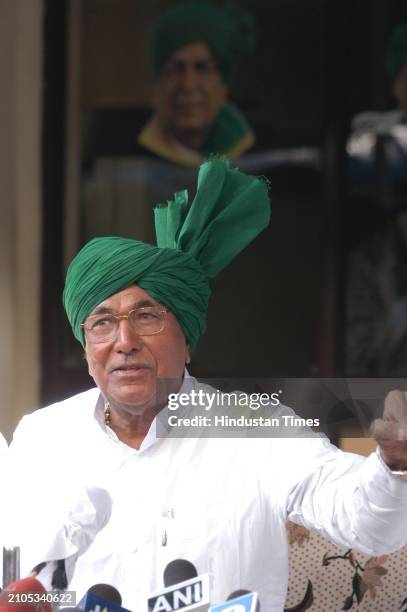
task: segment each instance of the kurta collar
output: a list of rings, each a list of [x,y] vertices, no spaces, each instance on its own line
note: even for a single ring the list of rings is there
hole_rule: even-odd
[[[106,436],[122,447],[127,452],[131,454],[140,454],[146,451],[162,439],[163,438],[157,438],[157,417],[154,418],[146,435],[141,444],[139,449],[135,449],[122,442],[111,428],[105,424],[104,410],[105,408],[105,401],[101,392],[97,399],[94,412],[94,418]],[[192,378],[185,367],[183,381],[179,393],[186,391],[191,386]],[[164,411],[167,407],[166,405],[163,409]]]

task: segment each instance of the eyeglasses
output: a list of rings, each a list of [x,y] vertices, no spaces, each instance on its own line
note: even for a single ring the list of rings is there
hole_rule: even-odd
[[[120,320],[127,319],[136,333],[141,336],[155,335],[164,330],[167,310],[159,306],[152,306],[133,309],[126,315],[117,315],[109,313],[90,315],[81,326],[84,329],[89,340],[95,343],[109,341],[115,339],[118,332]]]

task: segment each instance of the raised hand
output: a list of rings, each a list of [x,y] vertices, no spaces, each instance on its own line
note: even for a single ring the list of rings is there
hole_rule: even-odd
[[[381,419],[376,419],[372,424],[371,431],[379,446],[381,455],[386,464],[393,470],[407,470],[407,391],[394,390],[389,392],[385,399],[383,415]]]

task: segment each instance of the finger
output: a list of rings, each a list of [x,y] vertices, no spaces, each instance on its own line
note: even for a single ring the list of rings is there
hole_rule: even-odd
[[[407,440],[407,422],[401,422],[393,420],[377,419],[372,422],[371,428],[371,435],[377,440],[381,439],[386,440],[395,440],[399,441],[403,440]]]
[[[407,407],[407,395],[406,391],[402,391],[401,389],[395,389],[389,392],[386,396],[384,403],[384,408],[401,409]]]
[[[404,411],[405,408],[407,408],[407,393],[399,389],[395,389],[389,392],[386,396],[384,403],[384,410],[399,411]]]

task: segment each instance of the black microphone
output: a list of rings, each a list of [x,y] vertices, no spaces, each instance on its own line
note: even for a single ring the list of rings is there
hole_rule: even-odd
[[[56,568],[52,575],[51,585],[53,590],[64,591],[68,587],[68,582],[65,565],[65,560],[64,559],[56,561]]]
[[[167,564],[163,574],[164,587],[169,587],[181,582],[192,579],[197,577],[198,575],[197,571],[195,567],[190,561],[183,559],[175,559]]]
[[[121,606],[122,598],[118,590],[110,584],[98,583],[89,588],[85,595],[78,604],[78,608],[84,612],[94,612],[97,610],[102,610],[105,612],[130,612]]]
[[[42,562],[38,564],[31,570],[30,575],[34,576],[34,577],[40,573],[47,565],[47,562]]]
[[[242,597],[240,596],[246,595],[250,593],[251,592],[245,589],[240,589],[231,593],[228,597],[226,601],[229,601],[235,598]]]
[[[114,586],[107,584],[99,583],[94,585],[88,589],[88,594],[92,594],[96,596],[100,597],[116,605],[121,606],[122,602],[122,598],[120,593]]]
[[[260,604],[257,593],[255,592],[244,589],[240,589],[231,593],[227,598],[226,602],[212,606],[208,612],[260,612]]]
[[[152,612],[167,611],[165,612],[180,611],[187,612],[190,610],[196,612],[207,612],[210,605],[209,593],[210,589],[209,578],[207,574],[198,575],[196,568],[191,562],[183,559],[176,559],[168,563],[164,571],[163,577],[165,588],[149,595],[147,601],[147,606],[148,612]]]

